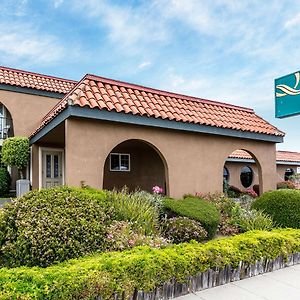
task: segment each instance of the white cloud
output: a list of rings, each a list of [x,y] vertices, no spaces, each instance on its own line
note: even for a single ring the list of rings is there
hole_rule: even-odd
[[[0,23],[0,59],[6,64],[12,62],[16,62],[29,63],[33,65],[38,64],[46,64],[58,61],[66,54],[64,48],[54,36],[50,35],[45,35],[29,26],[24,24],[7,24]]]
[[[55,8],[58,8],[59,7],[63,4],[64,0],[53,0],[53,4]]]
[[[148,67],[152,65],[153,64],[149,61],[145,61],[143,62],[138,65],[138,69],[143,69]]]

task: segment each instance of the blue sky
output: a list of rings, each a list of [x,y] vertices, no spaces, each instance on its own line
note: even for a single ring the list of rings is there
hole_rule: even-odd
[[[73,79],[79,79],[86,73],[90,73],[162,89],[254,108],[256,113],[286,132],[285,143],[276,147],[282,150],[300,151],[299,124],[300,116],[284,119],[274,119],[274,79],[300,69],[300,1],[268,1],[216,0],[212,1],[190,0],[161,0],[145,1],[131,0],[127,1],[81,0],[0,0],[0,65],[18,68]]]

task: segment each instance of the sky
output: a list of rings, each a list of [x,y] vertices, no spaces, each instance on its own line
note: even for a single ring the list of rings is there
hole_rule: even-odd
[[[285,142],[276,146],[280,150],[300,151],[299,116],[280,119],[274,118],[274,79],[299,70],[300,66],[300,1],[278,0],[267,1],[255,0],[155,0],[151,1],[127,0],[0,0],[0,65],[71,79],[79,80],[87,73],[199,97],[253,108],[256,113],[286,133]]]

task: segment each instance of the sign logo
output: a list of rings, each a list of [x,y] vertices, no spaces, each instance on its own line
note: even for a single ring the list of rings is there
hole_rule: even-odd
[[[298,115],[300,115],[300,70],[291,74],[275,79],[275,116],[278,118],[283,118]]]
[[[277,91],[276,90],[276,97],[284,97],[288,95],[292,96],[300,94],[300,89],[297,89],[297,88],[299,84],[300,76],[299,72],[298,72],[294,74],[295,78],[295,85],[292,87],[289,86],[284,84],[278,84],[276,87]],[[277,92],[279,90],[281,92]]]

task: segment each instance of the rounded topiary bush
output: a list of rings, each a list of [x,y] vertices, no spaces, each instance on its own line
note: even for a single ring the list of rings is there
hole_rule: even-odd
[[[190,219],[186,217],[176,217],[165,220],[162,224],[162,232],[165,238],[166,238],[174,243],[179,243],[188,242],[191,240],[195,240],[199,242],[203,241],[207,237],[207,233],[200,223],[194,220]]]
[[[96,196],[81,189],[65,187],[54,188],[31,192],[16,200],[4,207],[0,216],[0,265],[12,267],[22,265],[35,266],[47,266],[53,263],[80,256],[103,248],[105,239],[106,222],[109,217],[99,192]]]
[[[295,190],[284,189],[280,190],[272,191],[265,193],[254,201],[251,208],[262,211],[272,217],[273,221],[280,227],[285,227],[300,228],[300,190]]]
[[[6,168],[0,168],[0,196],[4,196],[8,194],[10,189],[11,179],[10,175]]]
[[[219,224],[220,218],[220,214],[215,205],[209,202],[198,197],[188,197],[181,200],[176,200],[167,198],[163,201],[166,210],[176,215],[186,217],[194,220],[200,222],[203,227],[207,231],[209,239],[213,237],[216,233]]]

